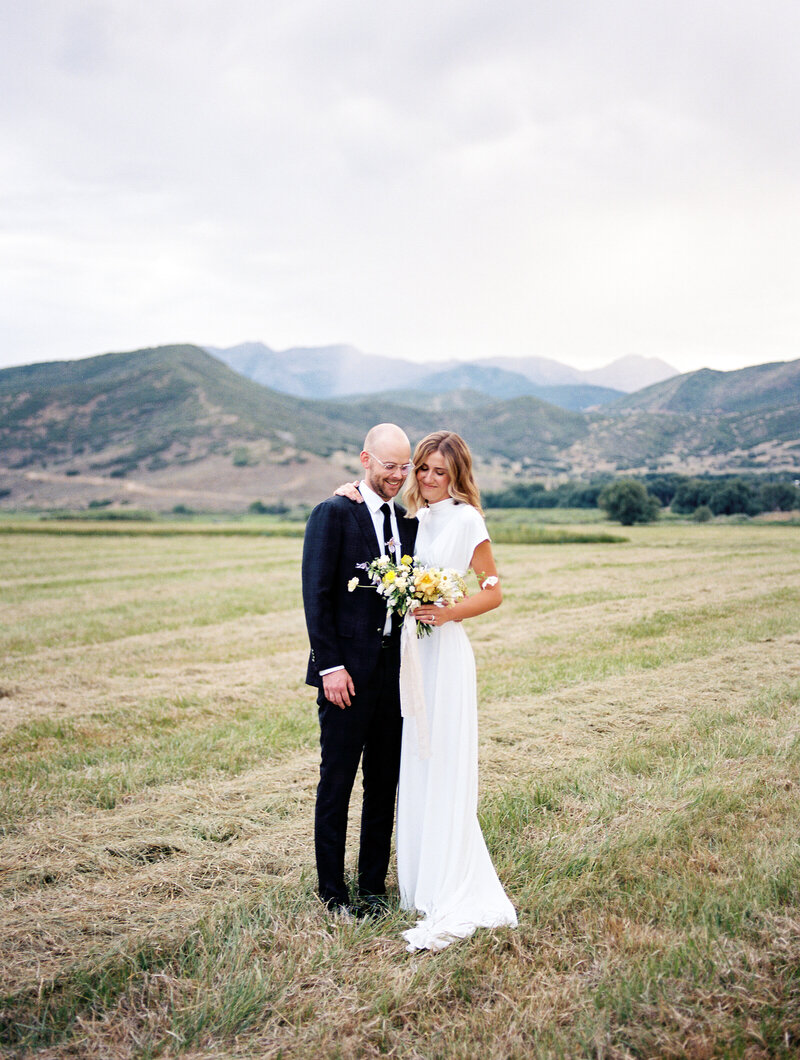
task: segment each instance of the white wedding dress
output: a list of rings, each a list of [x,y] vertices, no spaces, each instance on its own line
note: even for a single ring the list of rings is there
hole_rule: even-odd
[[[401,907],[423,912],[425,918],[403,933],[409,951],[442,949],[457,938],[469,937],[478,927],[517,926],[517,916],[494,870],[477,818],[478,788],[477,694],[474,655],[462,623],[449,622],[418,641],[426,703],[431,757],[419,759],[415,721],[412,717],[404,720],[397,817],[397,860]],[[477,509],[447,498],[421,511],[415,554],[426,565],[452,567],[465,574],[477,545],[489,538],[484,521]]]

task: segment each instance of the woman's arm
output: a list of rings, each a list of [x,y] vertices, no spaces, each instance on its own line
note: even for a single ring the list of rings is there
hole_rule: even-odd
[[[490,541],[486,539],[476,547],[470,565],[478,579],[480,591],[448,607],[442,607],[434,605],[423,605],[414,611],[414,617],[420,621],[425,621],[434,626],[440,626],[449,621],[460,621],[485,613],[498,607],[502,601],[502,593]]]

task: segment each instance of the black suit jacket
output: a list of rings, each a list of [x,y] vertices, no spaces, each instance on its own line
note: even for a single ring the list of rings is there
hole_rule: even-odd
[[[316,506],[309,517],[305,533],[302,568],[303,601],[311,649],[306,679],[307,683],[319,687],[323,686],[319,671],[342,665],[348,670],[356,685],[370,675],[378,660],[386,613],[386,604],[358,564],[370,562],[382,553],[367,504],[333,496]],[[394,505],[403,554],[412,554],[418,525],[416,518],[407,518],[404,508]],[[347,583],[356,576],[360,583],[352,592],[348,592]]]

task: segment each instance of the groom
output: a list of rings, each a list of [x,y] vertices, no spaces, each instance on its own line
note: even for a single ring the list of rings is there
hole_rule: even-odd
[[[366,503],[357,505],[337,495],[322,502],[312,511],[306,527],[302,568],[304,609],[311,648],[306,681],[318,688],[321,761],[315,816],[315,845],[320,897],[332,911],[348,914],[377,911],[382,903],[389,860],[399,768],[402,724],[399,699],[400,625],[388,616],[385,603],[367,577],[363,566],[386,552],[398,559],[413,552],[417,524],[394,501],[410,469],[410,443],[405,433],[397,425],[385,423],[369,429],[360,458],[365,473],[359,488]],[[349,801],[360,761],[362,766],[363,790],[356,904],[352,905],[344,877],[345,846]],[[357,577],[360,584],[350,591],[348,584]]]

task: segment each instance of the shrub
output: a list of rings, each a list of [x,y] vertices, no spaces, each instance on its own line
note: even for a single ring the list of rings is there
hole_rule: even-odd
[[[761,509],[755,490],[747,483],[741,479],[733,479],[717,484],[714,488],[708,501],[708,505],[715,515],[729,515],[740,514],[753,515],[758,513]]]
[[[649,473],[644,476],[644,482],[648,491],[659,500],[662,506],[666,507],[671,504],[678,488],[681,483],[686,481],[684,476],[673,473]]]
[[[700,505],[695,510],[692,517],[695,522],[702,523],[708,522],[713,518],[713,514],[710,508],[706,505]]]
[[[671,503],[672,511],[679,514],[692,514],[699,506],[708,506],[715,484],[709,480],[692,478],[683,480],[678,484]]]
[[[138,462],[134,461],[129,461],[110,471],[109,478],[119,478],[126,477],[128,472],[137,470],[138,466]]]
[[[773,482],[762,485],[759,492],[761,511],[790,511],[796,508],[800,508],[800,491],[793,485],[787,482]]]
[[[736,477],[732,478],[703,479],[695,478],[685,480],[678,485],[671,505],[672,511],[681,514],[692,514],[698,507],[708,506],[714,515],[755,514],[762,510],[761,491],[744,479]]]
[[[233,450],[232,459],[233,465],[236,467],[244,467],[251,466],[253,462],[249,450],[245,447],[238,447]]]
[[[278,502],[271,504],[265,504],[260,500],[256,500],[249,505],[248,510],[251,514],[260,514],[281,515],[286,514],[289,510],[288,506],[282,502]]]
[[[628,526],[637,523],[648,523],[654,521],[658,518],[660,506],[657,498],[650,495],[643,484],[633,479],[622,479],[605,487],[599,497],[599,506],[605,510],[609,518]]]

